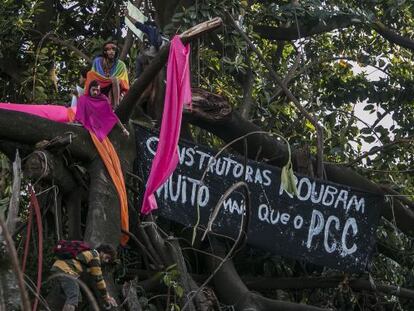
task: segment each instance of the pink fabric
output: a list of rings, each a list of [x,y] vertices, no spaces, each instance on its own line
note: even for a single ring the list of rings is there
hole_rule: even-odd
[[[69,122],[68,115],[68,108],[63,106],[55,105],[45,105],[23,104],[0,103],[0,109],[12,110],[26,113],[34,115],[41,117],[58,122]]]
[[[191,105],[191,94],[189,65],[190,45],[184,46],[179,37],[175,36],[171,42],[167,70],[167,83],[164,104],[164,108],[161,127],[159,140],[156,153],[152,163],[151,169],[143,199],[143,203],[141,211],[143,214],[147,214],[157,208],[157,204],[154,193],[167,179],[175,169],[178,162],[178,154],[177,147],[180,133],[183,105],[187,104]]]
[[[101,94],[101,95],[97,97],[93,97],[86,95],[80,96],[78,100],[76,113],[75,117],[75,121],[79,122],[88,130],[93,132],[101,142],[109,133],[117,122],[118,120],[115,114],[112,109],[108,99],[105,95]]]

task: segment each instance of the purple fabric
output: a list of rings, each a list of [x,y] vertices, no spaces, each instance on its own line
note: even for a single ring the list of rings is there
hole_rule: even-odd
[[[175,169],[178,162],[178,152],[177,147],[180,133],[183,105],[187,104],[191,105],[191,94],[189,65],[190,45],[184,46],[179,37],[175,36],[171,41],[167,70],[167,82],[162,121],[159,140],[156,153],[152,163],[151,169],[143,199],[143,203],[141,211],[145,215],[158,208],[154,193],[167,179]]]
[[[80,96],[78,100],[76,113],[75,117],[75,121],[79,122],[88,130],[93,132],[101,142],[109,133],[117,122],[118,120],[115,114],[112,109],[108,99],[105,95],[102,94],[97,97],[93,97],[86,95]]]

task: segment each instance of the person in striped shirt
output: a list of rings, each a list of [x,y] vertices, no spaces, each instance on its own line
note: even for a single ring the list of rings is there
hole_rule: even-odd
[[[96,286],[104,302],[108,305],[113,306],[117,306],[115,299],[108,294],[105,282],[102,274],[101,265],[111,264],[115,261],[117,255],[115,250],[111,245],[103,244],[94,249],[88,250],[79,253],[74,259],[57,259],[53,265],[51,271],[57,273],[62,273],[68,275],[69,277],[62,276],[57,279],[61,290],[66,296],[65,304],[62,311],[73,311],[78,306],[81,296],[78,282],[75,280],[84,272],[88,272],[89,274],[95,281]]]

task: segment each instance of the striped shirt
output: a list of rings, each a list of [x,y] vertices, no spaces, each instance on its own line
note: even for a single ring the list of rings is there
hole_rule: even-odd
[[[56,260],[52,267],[51,271],[65,273],[77,278],[85,271],[95,280],[97,288],[102,296],[102,297],[106,297],[107,295],[106,285],[102,274],[100,258],[98,251],[93,249],[79,253],[74,259],[60,259]]]

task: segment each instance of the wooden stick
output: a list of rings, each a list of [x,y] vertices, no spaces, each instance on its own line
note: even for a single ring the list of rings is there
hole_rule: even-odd
[[[16,227],[16,223],[18,216],[20,196],[21,178],[21,161],[18,150],[17,148],[16,153],[15,161],[13,163],[13,176],[12,191],[12,195],[10,200],[8,216],[6,222],[7,227],[10,235],[13,235]]]
[[[19,265],[17,254],[12,238],[7,229],[7,227],[2,218],[0,216],[0,226],[2,230],[2,235],[4,236],[10,257],[13,269],[16,274],[20,291],[23,311],[30,311],[31,309],[30,303],[27,292],[25,286],[23,275]]]

